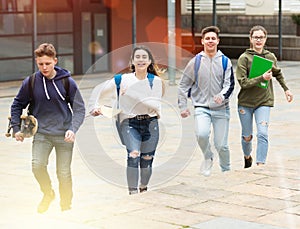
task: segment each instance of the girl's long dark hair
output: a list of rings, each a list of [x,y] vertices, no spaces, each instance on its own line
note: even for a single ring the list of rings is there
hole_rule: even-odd
[[[134,58],[135,52],[138,50],[143,50],[147,52],[151,63],[148,67],[147,70],[147,72],[151,73],[157,76],[159,76],[159,69],[155,62],[154,58],[150,50],[145,46],[138,46],[133,49],[130,60],[130,70],[133,72],[135,72],[135,67],[132,63],[132,61]]]
[[[151,63],[148,67],[147,70],[147,72],[157,76],[161,78],[162,82],[163,90],[163,95],[165,91],[165,86],[164,81],[160,76],[160,72],[162,72],[159,68],[155,62],[154,58],[150,50],[145,46],[136,46],[133,50],[130,59],[130,67],[129,67],[131,72],[135,72],[135,67],[132,63],[133,58],[134,59],[135,52],[138,50],[143,50],[147,52]]]

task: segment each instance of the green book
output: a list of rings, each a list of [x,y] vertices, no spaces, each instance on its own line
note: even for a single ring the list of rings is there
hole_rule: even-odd
[[[271,70],[272,69],[273,61],[267,59],[259,56],[258,55],[254,55],[253,60],[250,71],[249,76],[249,78],[254,78],[262,75],[269,70]],[[260,82],[257,86],[263,88],[267,88],[268,86],[268,82],[266,79],[264,82]]]

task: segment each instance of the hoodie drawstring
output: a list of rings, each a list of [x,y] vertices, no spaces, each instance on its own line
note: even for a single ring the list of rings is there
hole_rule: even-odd
[[[50,97],[48,93],[46,84],[45,79],[45,77],[43,77],[43,84],[45,93],[48,100],[50,100]],[[53,79],[52,82],[58,94],[63,101],[65,101],[65,99],[59,90],[57,86],[54,81]]]
[[[65,99],[60,92],[55,83],[53,79],[52,82],[57,92],[62,100],[64,101]]]
[[[43,77],[43,84],[45,93],[48,100],[50,100],[50,99],[47,89],[45,79],[45,77]]]

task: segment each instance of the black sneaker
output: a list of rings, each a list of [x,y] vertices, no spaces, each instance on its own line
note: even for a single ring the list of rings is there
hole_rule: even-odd
[[[43,198],[38,206],[38,210],[37,208],[38,213],[43,213],[47,211],[51,203],[55,198],[55,194],[53,190],[50,191],[52,192],[45,194],[44,194]]]
[[[140,193],[148,191],[147,190],[147,186],[143,186],[145,187],[140,187],[139,189]]]
[[[252,162],[253,160],[251,156],[248,158],[244,157],[244,159],[245,163],[244,168],[248,168],[252,166]]]

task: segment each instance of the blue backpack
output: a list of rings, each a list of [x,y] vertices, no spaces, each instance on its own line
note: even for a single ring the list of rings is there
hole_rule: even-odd
[[[117,109],[119,109],[119,101],[120,87],[122,78],[122,74],[116,74],[114,77],[115,82],[117,91]],[[118,114],[117,116],[116,123],[116,128],[120,138],[122,145],[125,145],[125,143],[122,135],[121,128],[120,118]],[[149,72],[147,76],[149,83],[149,84],[152,90],[153,85],[154,75],[150,73]]]
[[[196,56],[194,67],[194,70],[195,80],[194,84],[198,85],[198,69],[199,71],[202,56],[199,52]],[[227,57],[224,55],[222,55],[222,59],[223,73],[223,79],[225,76],[225,72],[227,68],[228,61],[228,57]],[[188,98],[192,97],[191,96],[191,93],[192,87],[188,90]]]
[[[120,86],[122,78],[122,74],[116,74],[114,77],[115,82],[117,90],[117,97],[119,100],[119,96]],[[153,85],[154,75],[150,73],[149,72],[147,76],[149,83],[149,84],[152,90]]]

